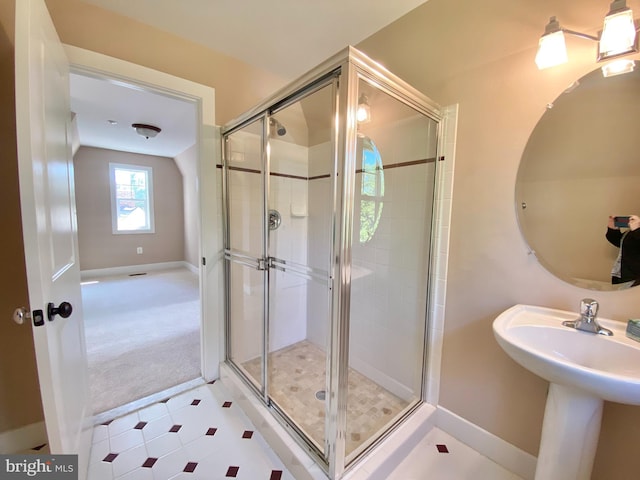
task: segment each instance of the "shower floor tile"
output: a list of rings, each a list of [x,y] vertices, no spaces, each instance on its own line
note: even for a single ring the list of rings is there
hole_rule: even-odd
[[[324,449],[325,413],[325,399],[318,399],[318,392],[324,391],[326,384],[326,357],[324,351],[309,341],[302,341],[270,353],[271,370],[269,378],[270,396],[277,404],[317,445],[320,449]],[[348,381],[346,454],[350,453],[384,427],[410,404],[350,367]],[[260,357],[244,363],[243,368],[255,379],[260,378]]]

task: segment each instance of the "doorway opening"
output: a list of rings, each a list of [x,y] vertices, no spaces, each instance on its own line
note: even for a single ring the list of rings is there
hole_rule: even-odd
[[[198,165],[197,133],[198,109],[194,102],[108,77],[73,72],[70,76],[71,103],[77,135],[73,154],[79,254],[82,279],[82,297],[90,393],[90,406],[94,415],[115,417],[153,401],[163,391],[189,388],[202,380],[202,305],[200,289],[198,216],[200,212],[197,187]],[[113,215],[135,215],[140,210],[138,194],[141,189],[149,194],[153,228],[146,231],[117,231]],[[132,177],[130,189],[120,185],[112,189],[114,165],[151,172],[143,185]],[[156,125],[162,129],[157,138],[144,138],[131,126],[139,121]],[[126,208],[135,202],[136,209]]]

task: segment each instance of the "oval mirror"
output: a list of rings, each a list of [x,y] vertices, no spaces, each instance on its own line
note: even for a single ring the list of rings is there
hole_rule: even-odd
[[[605,78],[600,69],[591,72],[574,83],[549,105],[531,134],[522,156],[516,182],[516,206],[519,225],[526,241],[542,265],[558,277],[577,286],[594,290],[615,290],[629,288],[633,282],[612,284],[612,268],[620,250],[605,239],[609,216],[640,215],[640,129],[636,122],[640,117],[640,69],[635,61],[636,68],[633,72]]]

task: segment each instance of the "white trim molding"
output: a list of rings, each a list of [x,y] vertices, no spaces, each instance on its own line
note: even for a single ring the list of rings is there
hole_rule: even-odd
[[[534,480],[537,458],[463,418],[445,408],[438,406],[436,411],[435,424],[438,428],[464,443],[480,454],[486,457],[525,480]]]
[[[441,360],[444,331],[446,295],[452,202],[458,115],[458,104],[443,107],[442,114],[441,139],[439,138],[438,164],[436,183],[436,197],[434,229],[433,263],[430,275],[430,282],[432,286],[429,300],[428,353],[425,400],[432,405],[438,405],[440,384]]]
[[[149,264],[145,264],[113,267],[98,269],[85,270],[81,271],[81,280],[83,281],[91,278],[146,273],[152,271],[166,270],[180,268],[186,268],[197,274],[198,270],[186,261],[174,261],[172,262],[165,262]]]

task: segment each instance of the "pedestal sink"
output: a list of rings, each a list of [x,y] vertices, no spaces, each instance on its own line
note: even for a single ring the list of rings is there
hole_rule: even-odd
[[[576,320],[578,313],[527,305],[515,305],[502,313],[493,321],[493,329],[496,340],[508,355],[522,366],[550,382],[543,424],[542,435],[535,476],[536,480],[563,479],[589,480],[597,446],[604,400],[633,405],[640,405],[640,343],[625,337],[626,323],[598,318],[599,324],[613,331],[613,336],[605,336],[581,331],[561,325],[564,320]]]

